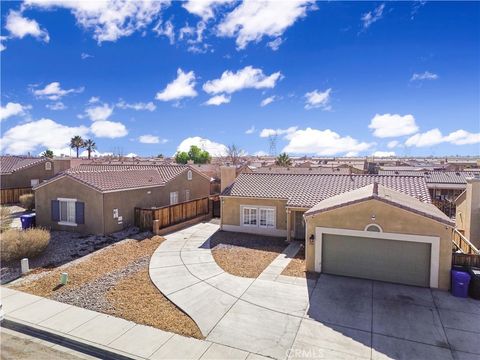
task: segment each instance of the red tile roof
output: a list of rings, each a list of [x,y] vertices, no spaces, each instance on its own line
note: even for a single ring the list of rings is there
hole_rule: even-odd
[[[410,177],[404,176],[360,175],[343,175],[337,174],[333,175],[319,174],[267,174],[245,173],[239,175],[234,183],[225,189],[222,196],[230,196],[260,198],[287,199],[287,206],[309,208],[317,204],[324,199],[371,184],[376,182],[394,190],[407,194],[427,203],[431,202],[429,192],[424,178],[420,176],[414,176]]]
[[[466,178],[476,175],[480,174],[480,172],[471,171],[467,172],[441,171],[403,171],[383,170],[379,170],[379,174],[384,175],[391,175],[410,176],[414,175],[419,176],[423,176],[427,184],[435,183],[436,184],[466,184]]]
[[[0,174],[9,174],[22,169],[47,161],[49,159],[38,157],[34,157],[12,156],[0,156]]]

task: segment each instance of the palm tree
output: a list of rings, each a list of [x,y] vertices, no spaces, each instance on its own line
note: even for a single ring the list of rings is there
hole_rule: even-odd
[[[283,167],[288,167],[292,165],[292,161],[289,157],[287,153],[284,152],[279,155],[278,156],[275,162],[276,165]]]
[[[48,149],[47,149],[40,155],[43,157],[49,158],[53,158],[54,156],[54,154],[52,150]]]
[[[91,157],[91,152],[95,151],[96,149],[96,144],[92,139],[88,139],[84,141],[83,147],[85,147],[88,153],[88,159],[92,158]]]
[[[74,149],[75,147],[76,151],[76,156],[78,159],[79,155],[79,149],[83,147],[84,147],[84,141],[81,137],[77,135],[72,138],[70,142],[70,148]]]

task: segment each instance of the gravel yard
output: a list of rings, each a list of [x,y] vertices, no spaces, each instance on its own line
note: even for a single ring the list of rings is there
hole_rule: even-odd
[[[161,294],[156,287],[152,284],[148,274],[148,265],[152,254],[165,239],[159,236],[153,236],[142,240],[128,239],[116,243],[62,266],[35,272],[9,285],[14,289],[41,296],[73,305],[127,319],[138,323],[156,327],[165,330],[192,337],[202,338],[201,333],[194,321],[180,310]],[[61,272],[67,272],[69,280],[66,286],[59,286]]]
[[[144,238],[151,233],[138,233],[138,228],[128,228],[123,231],[109,235],[104,236],[94,235],[84,235],[76,233],[61,231],[51,231],[51,239],[49,244],[45,251],[39,256],[29,260],[30,269],[41,269],[35,271],[41,271],[46,268],[54,268],[81,257],[112,244],[120,241],[128,237],[138,239]],[[21,277],[20,266],[20,261],[6,262],[1,264],[0,275],[0,283],[4,284]]]
[[[287,276],[307,278],[318,278],[318,274],[305,271],[306,266],[305,255],[305,248],[304,244],[302,244],[299,251],[286,267],[281,274]]]
[[[287,245],[284,238],[238,233],[219,231],[212,236],[211,241],[212,254],[219,266],[229,273],[237,276],[254,278],[258,277],[273,260],[285,249]]]

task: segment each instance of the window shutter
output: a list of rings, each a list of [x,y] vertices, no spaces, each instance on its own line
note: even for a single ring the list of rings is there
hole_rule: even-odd
[[[76,224],[84,224],[84,202],[78,202],[78,200],[75,204],[75,220]]]
[[[59,201],[57,200],[51,200],[51,220],[54,221],[58,222],[60,220]]]

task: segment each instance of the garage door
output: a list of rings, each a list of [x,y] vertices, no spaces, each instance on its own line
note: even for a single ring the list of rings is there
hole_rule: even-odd
[[[430,281],[430,263],[431,245],[427,243],[421,243],[406,241],[391,240],[342,235],[323,234],[322,249],[322,272],[331,274],[356,277],[419,286],[429,287]]]

